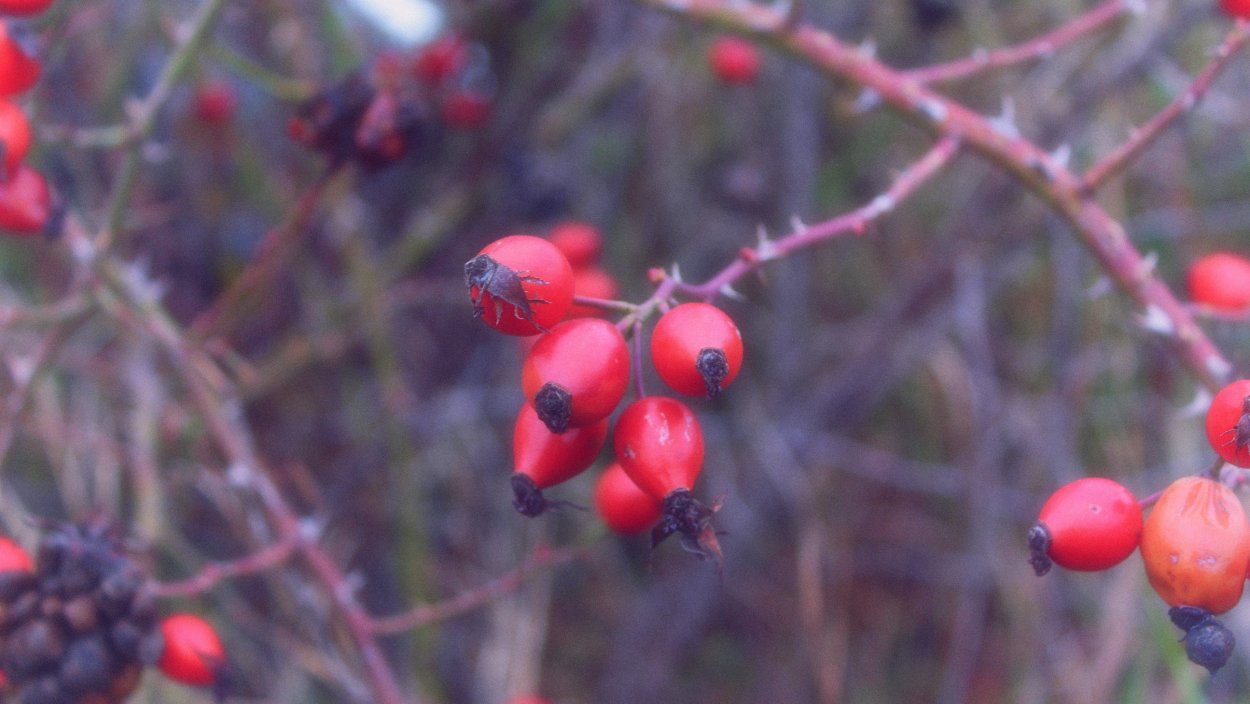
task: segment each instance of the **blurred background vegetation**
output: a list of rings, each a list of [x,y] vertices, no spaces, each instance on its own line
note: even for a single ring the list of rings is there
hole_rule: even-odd
[[[1243,700],[1250,685],[1250,646],[1213,680],[1187,660],[1135,557],[1107,573],[1032,576],[1023,537],[1048,493],[1082,475],[1112,476],[1143,496],[1210,465],[1191,377],[1105,280],[1068,228],[1006,175],[968,154],[866,232],[775,263],[723,304],[741,326],[747,349],[743,375],[721,399],[694,402],[709,447],[698,495],[721,496],[726,580],[670,543],[657,551],[649,570],[646,539],[611,537],[589,511],[523,519],[509,506],[510,432],[519,404],[520,346],[472,320],[461,265],[492,239],[574,218],[598,225],[607,241],[604,261],[630,302],[648,297],[647,268],[678,265],[689,282],[718,272],[761,227],[782,235],[794,216],[816,223],[867,202],[928,147],[929,138],[882,109],[859,111],[858,94],[767,48],[760,80],[740,87],[718,83],[704,59],[715,32],[623,1],[467,0],[442,5],[445,25],[471,41],[493,101],[488,121],[471,131],[432,124],[406,158],[387,168],[344,168],[331,173],[276,282],[209,347],[245,400],[246,425],[288,499],[321,528],[322,541],[358,581],[360,599],[379,615],[457,595],[511,570],[542,544],[586,546],[585,558],[537,572],[486,607],[383,641],[406,687],[426,701],[497,704],[513,694],[540,693],[556,702],[1187,702]],[[116,516],[145,545],[157,577],[172,580],[256,548],[256,507],[237,497],[201,418],[155,343],[121,314],[20,318],[58,300],[73,278],[72,254],[61,241],[0,241],[0,305],[16,317],[0,336],[9,387],[49,339],[60,338],[23,406],[6,415],[15,441],[4,463],[3,525],[30,545],[30,517]],[[404,45],[342,3],[311,0],[229,2],[205,48],[160,113],[125,218],[124,257],[157,284],[172,318],[188,325],[220,295],[331,167],[285,134],[299,101]],[[1183,90],[1228,26],[1209,0],[1145,1],[1143,11],[1044,60],[943,87],[950,96],[987,115],[1010,111],[1022,133],[1047,149],[1070,145],[1074,167],[1088,166]],[[124,123],[131,100],[148,93],[197,2],[64,1],[29,25],[46,73],[23,103],[42,132],[33,160],[88,226],[100,224],[124,154],[106,129]],[[1238,58],[1207,99],[1099,196],[1178,287],[1187,261],[1216,248],[1250,253],[1248,62]],[[303,569],[294,563],[169,606],[201,611],[220,627],[241,670],[239,701],[369,702],[351,644]],[[849,42],[869,41],[886,64],[910,68],[1028,39],[1088,9],[1090,3],[993,0],[808,1],[804,17]],[[1204,322],[1243,375],[1250,360],[1246,323]],[[233,117],[219,124],[196,113],[197,93],[212,83],[233,95]],[[136,702],[208,702],[212,698],[149,678]],[[598,466],[552,494],[586,505]],[[1250,644],[1250,612],[1241,608],[1225,622]]]

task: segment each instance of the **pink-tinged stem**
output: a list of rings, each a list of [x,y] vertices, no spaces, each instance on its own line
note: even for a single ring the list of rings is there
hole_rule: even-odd
[[[1229,64],[1231,59],[1250,39],[1250,24],[1245,20],[1238,20],[1215,51],[1211,60],[1200,71],[1185,91],[1131,135],[1127,141],[1087,170],[1083,178],[1082,187],[1086,193],[1093,193],[1114,176],[1122,171],[1159,137],[1163,131],[1183,114],[1192,110],[1208,91],[1215,80]]]
[[[1048,58],[1066,45],[1106,27],[1129,12],[1129,0],[1109,0],[1046,34],[1016,45],[986,50],[979,50],[968,57],[944,63],[927,66],[902,72],[903,78],[922,83],[947,82],[969,77],[986,70],[1004,67],[1032,60]]]
[[[713,22],[765,38],[825,73],[874,91],[885,105],[922,128],[939,135],[951,136],[1013,176],[1065,219],[1119,289],[1143,309],[1142,321],[1170,342],[1180,358],[1205,387],[1217,391],[1233,367],[1168,288],[1154,275],[1152,263],[1139,253],[1120,224],[1086,194],[1082,180],[1057,159],[1018,133],[1015,126],[1004,120],[990,120],[959,103],[950,100],[866,54],[842,43],[829,33],[807,25],[786,28],[786,17],[768,5],[724,0],[636,0],[680,16]]]
[[[251,554],[233,561],[208,563],[193,577],[181,581],[156,583],[151,587],[154,595],[161,598],[194,596],[207,592],[223,581],[233,578],[262,572],[285,562],[294,554],[297,544],[296,536],[292,534]]]

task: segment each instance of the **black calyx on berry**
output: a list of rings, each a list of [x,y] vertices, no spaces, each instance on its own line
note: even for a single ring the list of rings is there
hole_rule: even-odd
[[[572,395],[564,388],[552,382],[547,382],[537,392],[533,401],[535,410],[538,416],[552,433],[560,434],[568,430],[572,409]]]
[[[1027,540],[1030,553],[1029,561],[1037,576],[1043,576],[1049,572],[1053,563],[1048,553],[1051,545],[1051,537],[1049,531],[1044,523],[1039,522],[1030,529],[1027,536]]]
[[[684,549],[704,560],[712,561],[719,575],[723,575],[722,554],[716,532],[711,520],[721,505],[720,500],[709,506],[696,499],[687,488],[678,488],[669,493],[663,501],[660,522],[653,527],[651,534],[651,544],[652,550],[674,533],[682,534],[681,544]]]
[[[706,385],[708,398],[715,398],[722,391],[722,384],[729,374],[729,365],[727,357],[724,351],[718,348],[705,348],[700,350],[696,358],[696,367]]]
[[[535,517],[550,511],[557,511],[568,508],[580,510],[587,510],[583,507],[568,501],[547,499],[529,476],[515,472],[511,477],[511,485],[514,496],[513,501],[514,508],[521,514],[528,517]]]

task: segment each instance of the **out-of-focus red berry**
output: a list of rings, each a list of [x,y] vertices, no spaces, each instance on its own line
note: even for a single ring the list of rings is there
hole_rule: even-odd
[[[472,130],[481,127],[488,119],[490,115],[491,105],[489,98],[482,94],[467,90],[456,90],[445,96],[440,108],[440,112],[445,123],[451,128],[461,130]]]
[[[31,130],[25,114],[17,105],[7,99],[0,99],[0,148],[2,156],[2,168],[0,168],[0,178],[4,178],[13,173],[23,161],[29,150],[31,143]]]
[[[42,12],[46,10],[52,5],[54,0],[0,0],[0,14],[23,16],[31,16]]]
[[[0,182],[0,229],[16,235],[33,235],[41,233],[47,226],[52,210],[51,195],[45,179],[40,173],[25,165],[20,165],[8,179]]]
[[[40,65],[13,37],[7,23],[0,22],[0,97],[12,96],[26,91],[37,82],[41,71]]]
[[[455,34],[447,34],[431,42],[422,49],[413,62],[412,68],[415,76],[433,86],[440,85],[450,78],[460,73],[466,65],[468,57],[468,45],[463,38]]]
[[[164,641],[164,648],[157,663],[160,670],[169,678],[182,683],[197,686],[214,685],[225,661],[225,651],[219,636],[211,624],[195,614],[182,613],[169,616],[161,622],[160,628]]]
[[[1250,259],[1228,252],[1216,252],[1197,259],[1190,266],[1187,273],[1187,283],[1191,299],[1196,303],[1227,312],[1240,312],[1250,308]]]
[[[28,552],[10,538],[0,536],[0,572],[21,571],[33,571],[33,563]]]
[[[759,72],[761,63],[757,48],[751,43],[738,37],[726,36],[718,39],[709,47],[708,60],[715,74],[722,80],[728,83],[749,83],[755,80]]]
[[[616,300],[618,295],[618,288],[616,280],[609,272],[597,266],[573,269],[573,277],[574,295],[607,300]],[[586,317],[600,317],[608,315],[609,311],[598,307],[586,305],[580,305],[574,302],[567,313],[565,318]]]
[[[229,83],[219,80],[210,80],[202,83],[196,88],[193,104],[193,113],[200,122],[213,127],[222,127],[232,122],[237,104],[237,99],[234,89]]]
[[[1220,0],[1219,5],[1220,9],[1227,15],[1234,18],[1250,18],[1250,0]]]
[[[593,224],[576,220],[567,220],[558,224],[551,229],[547,237],[566,257],[573,268],[587,267],[599,263],[603,245],[601,233]]]

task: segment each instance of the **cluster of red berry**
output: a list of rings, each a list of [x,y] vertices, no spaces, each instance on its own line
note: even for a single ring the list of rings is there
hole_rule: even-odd
[[[1109,479],[1083,478],[1063,486],[1048,499],[1028,537],[1032,565],[1039,576],[1049,571],[1052,563],[1078,571],[1104,570],[1120,563],[1139,546],[1149,583],[1170,608],[1171,620],[1185,632],[1185,649],[1190,659],[1214,672],[1226,663],[1236,640],[1214,616],[1227,612],[1239,602],[1250,571],[1250,526],[1236,493],[1212,474],[1178,478],[1158,495],[1139,503],[1127,488]],[[1250,379],[1231,382],[1215,396],[1206,416],[1206,434],[1211,445],[1223,461],[1238,467],[1250,467]],[[1143,504],[1154,506],[1143,521]]]
[[[374,168],[394,163],[426,140],[440,126],[458,130],[475,129],[483,125],[490,115],[490,72],[483,52],[458,35],[449,34],[428,44],[415,55],[389,53],[378,57],[368,71],[353,73],[304,102],[288,123],[288,132],[294,140],[336,159],[352,160]]]
[[[155,623],[153,602],[134,563],[116,553],[115,546],[97,526],[62,526],[45,535],[40,545],[38,563],[15,541],[0,536],[0,659],[0,695],[31,703],[104,702],[124,701],[138,685],[142,664],[154,664],[169,679],[192,686],[212,686],[223,692],[226,661],[224,647],[213,625],[191,613],[174,613]]]
[[[492,242],[465,264],[465,280],[476,316],[501,333],[520,336],[539,336],[525,356],[521,384],[526,400],[516,419],[513,438],[514,473],[511,479],[516,510],[531,517],[567,504],[544,497],[543,490],[576,476],[592,465],[608,438],[609,418],[624,398],[630,377],[630,351],[619,327],[599,317],[572,317],[574,295],[583,296],[571,259],[583,267],[593,265],[600,247],[597,232],[583,224],[556,229],[551,239],[515,234]],[[664,396],[639,394],[617,417],[613,439],[615,461],[596,484],[595,504],[607,525],[620,533],[634,533],[652,525],[652,546],[679,532],[687,548],[719,563],[719,548],[710,519],[719,506],[702,504],[690,493],[703,465],[704,443],[698,419],[686,403]],[[676,392],[693,396],[714,396],[734,380],[742,364],[743,346],[738,328],[723,311],[707,303],[689,302],[666,309],[651,333],[651,360],[660,378]],[[586,304],[596,301],[598,296],[579,299]]]
[[[42,174],[24,163],[32,141],[30,125],[23,110],[12,101],[16,96],[29,90],[39,79],[41,65],[22,46],[14,36],[13,26],[8,21],[0,21],[0,228],[16,235],[26,236],[38,234],[47,230],[53,214],[52,198],[46,181]],[[0,14],[15,16],[31,16],[44,11],[52,4],[52,0],[6,0],[0,3]]]
[[[1250,311],[1250,259],[1228,252],[1215,252],[1195,260],[1188,269],[1187,282],[1190,297],[1193,302],[1219,312],[1232,313],[1242,313]]]

